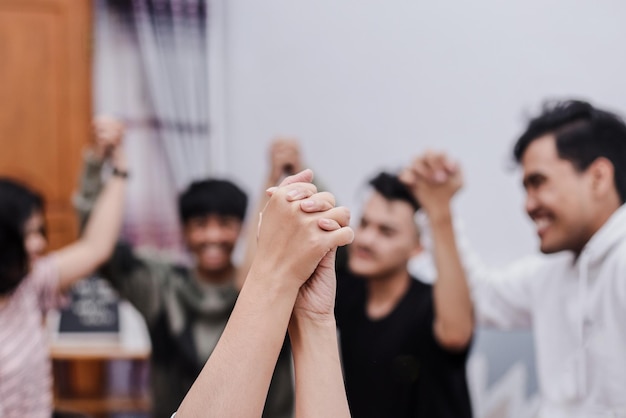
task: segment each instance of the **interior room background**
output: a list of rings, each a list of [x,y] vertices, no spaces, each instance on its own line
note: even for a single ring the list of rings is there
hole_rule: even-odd
[[[277,134],[300,138],[306,162],[343,204],[357,210],[363,183],[380,169],[398,169],[410,161],[411,156],[430,148],[447,151],[461,162],[466,179],[464,190],[455,202],[455,210],[464,222],[466,235],[486,262],[498,267],[537,250],[534,229],[523,211],[523,191],[511,157],[512,144],[530,114],[536,113],[543,99],[576,97],[626,113],[626,57],[624,50],[626,3],[619,1],[574,2],[562,0],[444,2],[359,0],[300,2],[283,0],[131,1],[97,0],[95,18],[94,105],[96,112],[114,113],[128,123],[127,145],[133,170],[124,235],[137,244],[185,259],[179,239],[174,197],[190,180],[208,175],[227,177],[241,184],[255,201],[267,170],[267,145]],[[526,333],[500,333],[478,330],[469,369],[476,416],[530,417],[534,408],[535,381],[531,336]]]

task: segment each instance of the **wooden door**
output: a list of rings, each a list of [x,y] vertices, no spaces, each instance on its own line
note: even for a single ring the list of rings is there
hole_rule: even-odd
[[[70,199],[76,184],[82,149],[88,138],[91,115],[91,53],[92,37],[91,0],[0,0],[0,175],[13,177],[40,191],[46,198],[46,216],[51,250],[76,239],[77,226]]]

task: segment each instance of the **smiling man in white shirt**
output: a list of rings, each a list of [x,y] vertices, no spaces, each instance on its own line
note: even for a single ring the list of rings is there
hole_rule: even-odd
[[[565,418],[626,417],[626,205],[626,125],[618,116],[581,101],[564,101],[545,106],[541,115],[533,119],[515,145],[514,156],[523,169],[523,182],[526,193],[526,211],[535,223],[542,253],[555,255],[523,260],[498,273],[466,262],[477,323],[502,329],[533,328],[541,400],[540,417]],[[456,168],[445,155],[431,153],[417,159],[408,170],[407,179],[424,178],[435,183],[448,181],[445,174]]]

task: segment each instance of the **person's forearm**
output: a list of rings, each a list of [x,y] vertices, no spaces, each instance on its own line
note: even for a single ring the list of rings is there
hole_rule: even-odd
[[[433,247],[434,257],[437,273],[437,279],[434,286],[435,326],[435,333],[440,343],[446,347],[460,349],[466,347],[471,338],[473,330],[473,315],[469,289],[464,269],[462,265],[456,244],[450,208],[446,208],[429,215],[433,236]]]
[[[289,334],[293,352],[296,374],[296,418],[307,418],[322,417],[345,418],[350,417],[341,368],[336,328],[334,318],[327,321],[317,321],[307,320],[294,315],[289,326]]]
[[[272,288],[272,281],[258,281],[259,275],[270,276],[272,271],[260,272],[253,267],[240,295],[226,327],[216,347],[199,376],[183,401],[176,416],[178,418],[213,417],[218,418],[235,418],[260,417],[262,412],[271,378],[284,340],[288,322],[298,291],[297,287],[281,287],[278,283]]]
[[[123,216],[124,198],[126,187],[126,180],[117,176],[110,179],[98,199],[92,215],[87,224],[83,235],[78,241],[56,252],[56,258],[59,269],[59,287],[61,291],[66,291],[78,280],[91,273],[110,257],[118,238]]]
[[[87,245],[99,258],[99,264],[105,261],[109,258],[118,239],[123,219],[124,201],[126,186],[128,179],[128,168],[126,156],[122,148],[118,148],[111,160],[114,170],[97,201],[92,214],[86,225],[81,241]]]

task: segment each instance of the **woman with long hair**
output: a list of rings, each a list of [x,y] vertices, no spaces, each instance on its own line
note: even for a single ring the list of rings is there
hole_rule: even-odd
[[[122,125],[113,119],[104,118],[94,121],[95,148],[110,154],[114,172],[99,199],[82,236],[75,242],[49,254],[45,254],[47,244],[43,198],[36,192],[13,179],[0,178],[0,416],[4,418],[50,418],[52,414],[52,385],[49,352],[45,332],[42,324],[45,311],[63,304],[65,292],[75,283],[90,274],[101,264],[109,258],[116,242],[121,224],[127,173],[126,161],[120,146],[123,130]]]

